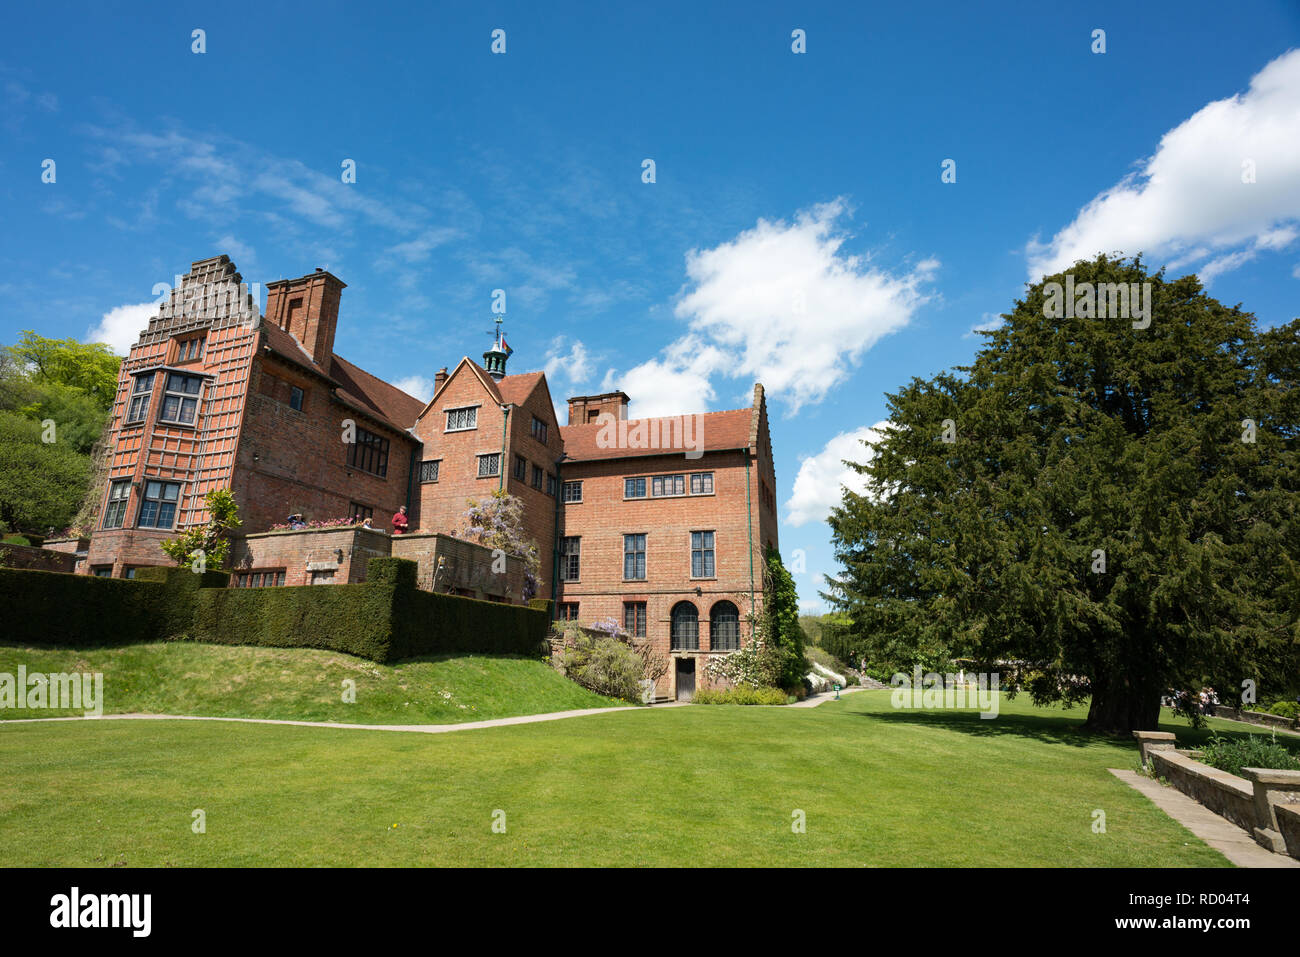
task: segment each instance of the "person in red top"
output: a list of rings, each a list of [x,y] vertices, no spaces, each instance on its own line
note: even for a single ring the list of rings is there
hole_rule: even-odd
[[[393,535],[402,534],[406,532],[408,528],[407,507],[404,505],[400,507],[398,512],[394,514],[392,519]]]

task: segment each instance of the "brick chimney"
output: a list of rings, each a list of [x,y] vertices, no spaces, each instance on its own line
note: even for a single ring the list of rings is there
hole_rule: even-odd
[[[293,335],[313,357],[317,364],[328,370],[331,364],[341,294],[346,284],[327,271],[317,267],[314,273],[295,279],[273,281],[267,284],[266,319]]]
[[[447,367],[442,367],[435,375],[434,379],[435,389],[435,394],[441,389],[443,385],[449,377]]]
[[[568,426],[595,423],[602,414],[609,414],[620,420],[626,420],[628,416],[628,405],[631,399],[624,393],[620,391],[600,395],[572,397],[568,399]]]

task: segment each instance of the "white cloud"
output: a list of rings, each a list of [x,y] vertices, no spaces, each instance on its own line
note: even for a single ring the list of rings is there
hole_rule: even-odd
[[[785,521],[790,526],[798,527],[808,523],[825,521],[832,508],[841,502],[841,489],[845,487],[861,495],[866,492],[866,478],[843,464],[845,459],[861,464],[869,461],[874,452],[862,442],[875,443],[889,423],[882,420],[869,427],[864,426],[850,432],[839,433],[828,441],[820,453],[803,458],[793,486],[792,496],[783,504],[787,514]]]
[[[1291,225],[1300,220],[1300,76],[1300,50],[1293,50],[1272,61],[1253,77],[1246,93],[1212,102],[1163,136],[1155,153],[1139,169],[1090,201],[1071,223],[1044,245],[1032,240],[1026,247],[1031,282],[1102,252],[1144,253],[1153,266],[1167,261],[1173,268],[1213,257],[1205,270],[1209,278],[1241,265],[1262,249],[1281,249],[1298,235]],[[1243,163],[1253,163],[1255,183],[1243,183]]]
[[[86,342],[100,342],[107,343],[115,354],[126,355],[137,340],[141,332],[147,327],[149,319],[158,313],[158,305],[155,301],[137,304],[127,304],[116,307],[103,315],[98,325],[87,331]]]
[[[821,402],[850,373],[863,354],[882,337],[904,326],[926,298],[918,288],[931,277],[940,264],[929,258],[907,271],[893,273],[871,266],[865,257],[841,254],[846,236],[836,230],[836,223],[848,209],[839,199],[799,212],[793,222],[759,220],[756,226],[711,249],[690,251],[685,259],[689,286],[676,305],[676,315],[687,322],[690,330],[656,357],[608,380],[660,414],[697,411],[715,394],[710,379],[717,374],[763,382],[770,395],[787,403],[791,415],[804,404]]]
[[[1000,314],[990,313],[982,313],[981,322],[973,325],[970,330],[962,336],[968,339],[983,338],[977,334],[983,331],[992,331],[1000,327],[1005,321]]]
[[[552,342],[543,368],[549,383],[553,384],[562,382],[571,385],[580,385],[586,382],[593,372],[593,363],[587,347],[581,340],[574,339],[567,353],[563,351],[567,340],[566,336],[558,336]]]
[[[427,402],[433,395],[435,388],[435,382],[430,378],[419,375],[413,375],[393,380],[392,385],[410,395]]]

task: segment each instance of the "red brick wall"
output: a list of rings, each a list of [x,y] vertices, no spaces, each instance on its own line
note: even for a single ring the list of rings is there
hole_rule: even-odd
[[[233,485],[246,533],[256,533],[285,522],[291,513],[302,513],[308,521],[349,517],[350,502],[372,507],[375,528],[391,529],[391,516],[405,503],[415,445],[407,434],[394,430],[331,398],[327,384],[289,363],[261,355],[255,360]],[[387,475],[383,478],[347,465],[348,446],[342,441],[344,419],[352,419],[358,427],[389,439]],[[293,384],[305,390],[302,412],[288,406],[288,387]]]
[[[12,568],[68,573],[73,573],[77,560],[74,553],[30,546],[0,543],[0,566]]]
[[[556,462],[564,448],[548,390],[539,386],[522,404],[512,410],[510,418],[507,490],[524,502],[524,526],[526,534],[536,543],[540,560],[538,597],[551,597],[553,557],[559,490]],[[532,435],[532,420],[534,415],[548,426],[545,445]],[[515,479],[513,470],[516,456],[521,456],[528,462],[523,481]],[[541,491],[534,489],[531,484],[533,466],[541,467],[543,473]],[[556,496],[547,494],[546,475],[556,476]]]
[[[342,527],[333,529],[311,529],[246,535],[232,542],[230,566],[234,574],[244,571],[285,570],[285,586],[311,584],[311,569],[334,571],[332,582],[338,584],[362,582],[366,580],[368,561],[374,557],[388,557],[390,537],[382,531],[351,527]]]
[[[700,459],[686,460],[681,454],[564,464],[562,478],[583,481],[583,503],[562,506],[561,536],[581,536],[581,582],[561,583],[557,602],[578,602],[581,624],[612,616],[622,622],[624,601],[647,602],[647,636],[662,655],[670,656],[671,609],[679,600],[694,603],[700,618],[700,635],[697,667],[696,687],[708,686],[703,664],[710,648],[708,618],[717,601],[731,600],[740,614],[742,643],[749,635],[751,571],[746,504],[745,452],[707,452]],[[714,495],[624,500],[624,477],[713,471]],[[690,578],[691,531],[714,531],[716,578],[698,580]],[[626,582],[623,578],[623,534],[646,533],[646,581]],[[756,600],[760,599],[762,583],[759,529],[755,525],[753,583]],[[660,694],[673,694],[673,671],[659,685]]]

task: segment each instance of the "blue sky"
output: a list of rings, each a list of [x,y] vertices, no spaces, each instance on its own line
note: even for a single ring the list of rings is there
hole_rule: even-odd
[[[1209,276],[1212,295],[1255,311],[1266,326],[1293,318],[1300,271],[1300,48],[1300,5],[1294,2],[1095,4],[806,4],[457,4],[393,15],[369,4],[20,5],[7,11],[0,61],[0,342],[24,330],[126,343],[151,311],[152,289],[200,258],[228,252],[251,283],[300,275],[322,265],[346,281],[336,351],[418,394],[438,368],[487,348],[492,289],[506,289],[512,372],[546,368],[556,398],[623,387],[638,415],[743,407],[757,379],[769,388],[784,551],[810,609],[833,562],[824,516],[844,475],[838,463],[885,413],[883,392],[971,359],[981,342],[971,329],[997,320],[1032,277],[1098,251],[1145,252],[1148,263]],[[343,160],[356,161],[356,184],[340,182]],[[940,182],[943,160],[956,160],[956,183]],[[505,30],[506,53],[491,53],[492,30]],[[792,52],[792,30],[806,31],[806,53]],[[192,53],[193,30],[205,30],[206,53]],[[55,183],[41,182],[44,159],[55,160]],[[1105,30],[1105,53],[1092,53],[1094,29]],[[655,183],[642,182],[643,160],[655,160]],[[1247,158],[1257,179],[1242,183]]]

